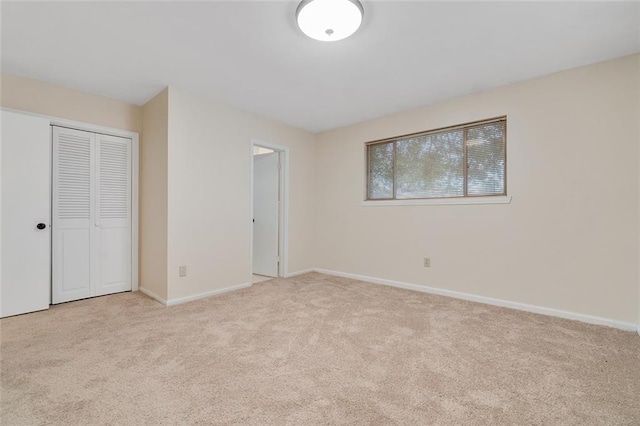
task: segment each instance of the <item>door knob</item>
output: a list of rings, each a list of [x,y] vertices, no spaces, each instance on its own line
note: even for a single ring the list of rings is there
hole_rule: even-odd
[[[36,227],[38,228],[36,229],[42,230],[46,228],[46,224],[42,223],[38,223]]]

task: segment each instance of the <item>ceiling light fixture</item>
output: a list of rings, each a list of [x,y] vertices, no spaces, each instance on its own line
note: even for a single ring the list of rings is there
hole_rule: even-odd
[[[296,11],[296,19],[299,27],[304,34],[314,39],[322,41],[336,41],[344,39],[350,36],[357,31],[362,22],[364,10],[359,0],[303,0],[299,5]]]

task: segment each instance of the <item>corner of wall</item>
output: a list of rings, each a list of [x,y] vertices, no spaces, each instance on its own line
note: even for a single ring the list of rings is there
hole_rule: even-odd
[[[168,119],[168,89],[164,89],[142,107],[142,136],[140,144],[140,210],[139,227],[140,290],[161,302],[167,300],[167,201]]]

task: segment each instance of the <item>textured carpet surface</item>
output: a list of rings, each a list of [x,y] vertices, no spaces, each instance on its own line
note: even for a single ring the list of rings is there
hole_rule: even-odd
[[[139,293],[126,293],[60,305],[46,311],[2,320],[1,397],[2,425],[58,424],[63,425],[167,425],[182,424],[311,425],[315,424],[556,425],[640,425],[640,337],[633,333],[314,273],[290,279],[275,279],[244,290],[167,308]]]

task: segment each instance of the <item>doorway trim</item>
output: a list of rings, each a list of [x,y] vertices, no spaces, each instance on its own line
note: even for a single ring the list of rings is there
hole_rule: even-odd
[[[254,166],[253,159],[255,146],[273,150],[279,153],[281,166],[279,171],[280,187],[281,195],[279,213],[279,224],[278,228],[279,239],[278,248],[280,260],[278,266],[278,277],[286,277],[288,269],[289,223],[289,172],[290,168],[289,157],[289,147],[264,141],[259,139],[251,138],[250,143],[250,189],[249,193],[250,205],[249,216],[248,220],[249,226],[249,271],[248,282],[251,286],[253,282],[253,218]]]

